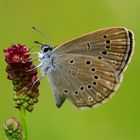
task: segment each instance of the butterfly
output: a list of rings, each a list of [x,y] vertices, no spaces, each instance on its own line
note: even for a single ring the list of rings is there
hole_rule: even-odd
[[[66,98],[73,104],[77,107],[90,107],[88,108],[94,107],[103,103],[112,97],[113,93],[116,91],[120,84],[122,79],[123,73],[127,67],[133,52],[134,44],[134,36],[132,32],[125,28],[119,27],[114,27],[112,28],[103,29],[93,32],[89,33],[77,38],[57,46],[53,49],[50,45],[42,44],[40,42],[41,46],[40,52],[38,52],[38,59],[40,59],[40,64],[37,66],[41,68],[42,79],[45,75],[46,76],[52,88],[56,104],[59,109],[64,102]]]

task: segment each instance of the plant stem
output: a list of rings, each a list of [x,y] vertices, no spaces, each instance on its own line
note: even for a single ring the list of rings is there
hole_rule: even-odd
[[[27,128],[25,118],[26,113],[26,109],[22,106],[20,110],[20,115],[22,126],[24,133],[23,131],[24,135],[24,140],[27,140]]]

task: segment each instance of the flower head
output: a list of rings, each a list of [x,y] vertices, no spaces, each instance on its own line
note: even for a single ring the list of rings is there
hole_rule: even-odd
[[[15,45],[13,45],[9,48],[5,50],[4,51],[5,55],[5,59],[7,63],[24,63],[28,62],[28,61],[30,54],[28,48],[27,49],[25,45],[19,45],[21,44],[17,45],[13,44]]]
[[[8,139],[17,140],[22,140],[23,138],[23,133],[21,125],[16,119],[17,118],[12,117],[10,118],[4,122],[4,130]]]
[[[33,68],[35,68],[35,67],[30,60],[30,53],[28,48],[24,45],[17,45],[13,44],[15,45],[11,45],[11,47],[5,50],[4,51],[5,57],[5,61],[6,61],[8,65],[7,66],[6,71],[8,74],[7,78],[10,80],[12,80],[14,93],[15,107],[20,109],[22,105],[23,106],[29,111],[32,111],[34,103],[37,103],[38,99],[39,92],[38,87],[40,83],[39,81],[36,82],[37,78],[38,80],[37,74],[37,70]],[[32,69],[34,70],[31,70]],[[30,70],[32,71],[29,71]]]

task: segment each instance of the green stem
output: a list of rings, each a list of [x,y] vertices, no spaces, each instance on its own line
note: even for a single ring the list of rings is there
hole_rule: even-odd
[[[26,113],[26,109],[23,107],[21,107],[20,111],[20,115],[22,126],[24,133],[24,140],[27,140],[27,128],[25,118]]]

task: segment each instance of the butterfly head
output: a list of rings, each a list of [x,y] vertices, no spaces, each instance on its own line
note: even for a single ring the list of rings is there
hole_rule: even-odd
[[[52,51],[52,47],[50,45],[42,44],[40,50],[42,54],[46,54]]]
[[[36,43],[40,45],[40,52],[38,52],[39,59],[41,59],[45,57],[45,56],[49,56],[51,53],[51,52],[53,49],[51,46],[37,41],[33,42]]]

